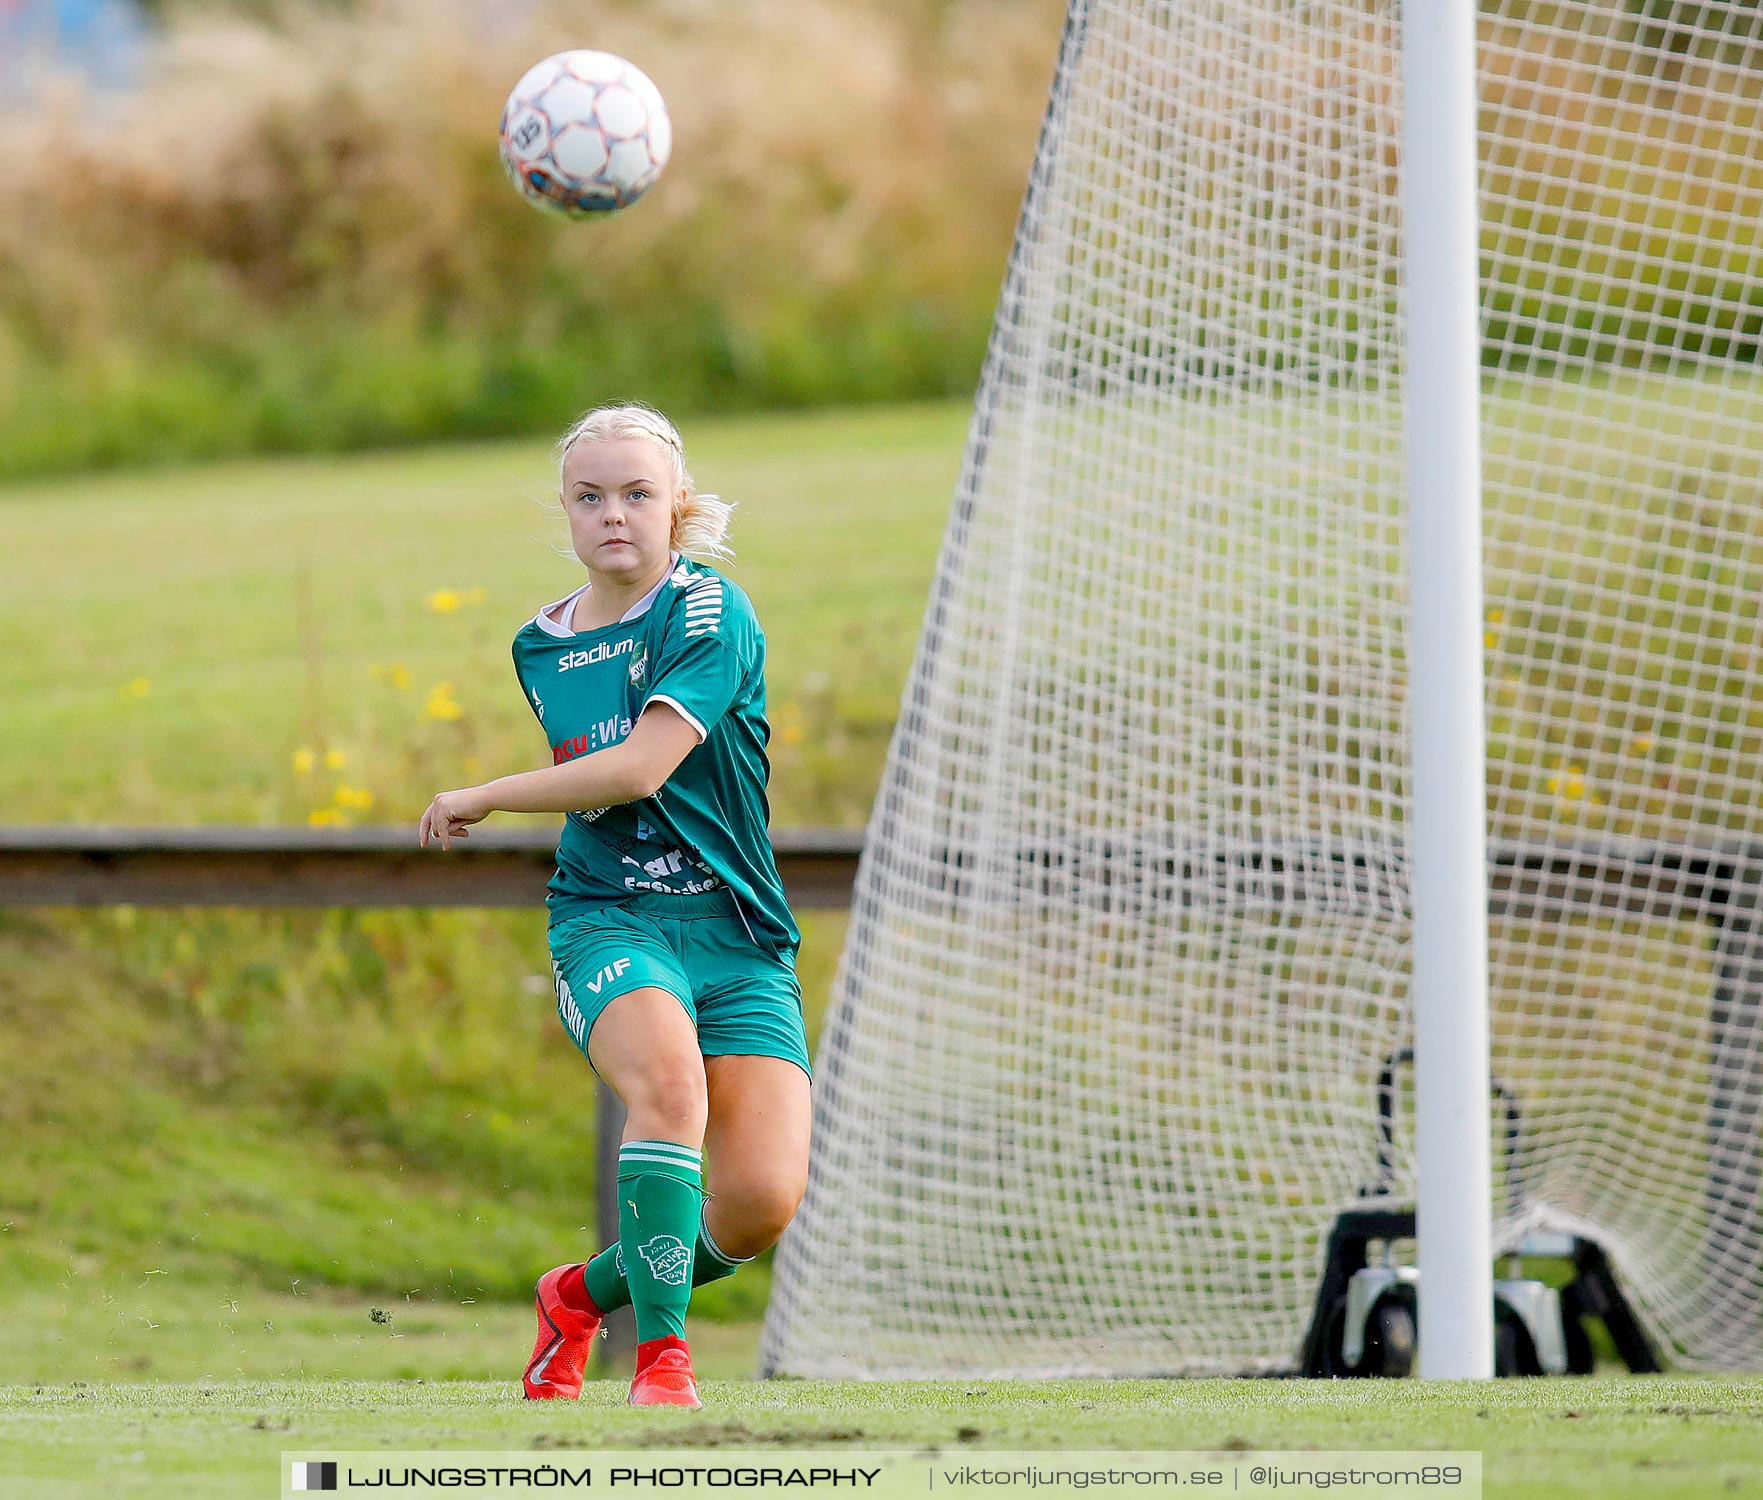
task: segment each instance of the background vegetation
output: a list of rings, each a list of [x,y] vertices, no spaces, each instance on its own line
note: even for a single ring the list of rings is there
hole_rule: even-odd
[[[1059,0],[662,0],[658,3],[487,5],[468,0],[371,0],[344,6],[290,2],[271,7],[169,6],[157,64],[138,95],[53,97],[8,121],[0,169],[0,477],[76,467],[245,452],[339,450],[401,441],[553,430],[588,402],[634,391],[670,408],[731,410],[968,393],[977,373],[1059,35]],[[502,177],[492,134],[507,90],[534,59],[585,44],[638,59],[667,96],[676,125],[675,168],[647,200],[611,225],[559,223],[533,211]]]
[[[635,388],[678,410],[800,406],[966,394],[977,370],[1053,60],[1061,0],[533,0],[169,0],[149,82],[137,95],[54,95],[3,121],[10,145],[0,164],[0,477],[98,465],[261,451],[317,451],[553,429],[584,402]],[[1511,373],[1569,358],[1644,367],[1665,351],[1754,356],[1763,325],[1749,282],[1763,222],[1763,164],[1708,149],[1763,131],[1758,31],[1664,0],[1613,8],[1600,28],[1568,6],[1486,0],[1483,77],[1489,357]],[[677,123],[676,166],[648,201],[612,226],[547,222],[509,190],[488,142],[506,90],[536,56],[584,42],[635,57],[664,89]],[[1285,107],[1343,109],[1371,128],[1398,88],[1386,29],[1368,14],[1341,43],[1357,82],[1343,101],[1319,73]],[[1292,289],[1272,286],[1266,314],[1276,322]]]

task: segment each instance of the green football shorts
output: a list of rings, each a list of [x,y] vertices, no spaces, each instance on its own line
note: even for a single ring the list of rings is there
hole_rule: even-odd
[[[551,927],[548,934],[556,986],[558,1017],[586,1057],[590,1033],[601,1012],[616,997],[643,987],[657,987],[677,997],[696,1026],[702,1055],[764,1055],[790,1060],[810,1074],[800,987],[792,963],[760,948],[749,933],[733,894],[725,888],[695,895],[641,893],[623,904],[576,913]]]

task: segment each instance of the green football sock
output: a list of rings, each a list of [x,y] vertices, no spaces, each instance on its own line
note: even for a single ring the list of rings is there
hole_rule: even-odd
[[[701,1215],[702,1194],[701,1153],[694,1148],[667,1141],[625,1141],[619,1159],[619,1238],[639,1344],[666,1337],[682,1338],[692,1287],[693,1248]]]
[[[607,1313],[630,1304],[631,1298],[625,1273],[621,1246],[613,1244],[591,1259],[584,1268],[584,1280],[589,1296],[600,1312]],[[698,1233],[693,1255],[691,1282],[693,1288],[725,1278],[752,1258],[734,1258],[725,1254],[710,1235],[701,1213]]]

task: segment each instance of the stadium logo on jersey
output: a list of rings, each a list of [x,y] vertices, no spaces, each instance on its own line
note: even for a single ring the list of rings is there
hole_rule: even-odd
[[[685,1285],[689,1277],[691,1265],[691,1252],[679,1239],[668,1235],[658,1235],[638,1248],[655,1279],[666,1285]]]
[[[637,653],[632,662],[629,671],[629,680],[633,686],[640,686],[646,674],[647,655],[646,648]]]
[[[593,665],[633,652],[637,643],[633,636],[620,641],[601,643],[588,650],[577,650],[565,653],[558,658],[558,670],[562,673],[577,667]]]

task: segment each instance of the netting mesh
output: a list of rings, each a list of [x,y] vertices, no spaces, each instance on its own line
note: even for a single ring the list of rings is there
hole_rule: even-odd
[[[928,615],[872,825],[818,1076],[815,1159],[807,1202],[781,1253],[763,1360],[777,1372],[882,1375],[1274,1372],[1296,1366],[1332,1219],[1378,1178],[1377,1074],[1410,1041],[1401,303],[1399,10],[1387,2],[1075,3]],[[1480,47],[1493,1066],[1522,1112],[1516,1152],[1495,1143],[1498,1243],[1550,1228],[1598,1238],[1663,1350],[1690,1367],[1757,1367],[1763,1343],[1759,1161],[1763,692],[1763,382],[1755,368],[1763,317],[1763,24],[1752,5],[1594,2],[1485,12]],[[1398,1110],[1394,1194],[1412,1197],[1412,1135]]]

